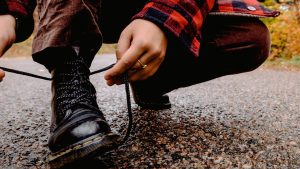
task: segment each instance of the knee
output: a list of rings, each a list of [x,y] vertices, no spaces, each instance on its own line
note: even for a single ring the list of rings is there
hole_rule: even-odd
[[[249,69],[252,70],[256,69],[257,68],[265,62],[265,61],[268,57],[270,53],[271,42],[270,37],[270,33],[268,29],[264,23],[262,21],[258,20],[256,21],[258,22],[253,22],[250,27],[248,36],[250,36],[251,46],[252,46],[249,50],[248,57],[249,55],[250,62]]]

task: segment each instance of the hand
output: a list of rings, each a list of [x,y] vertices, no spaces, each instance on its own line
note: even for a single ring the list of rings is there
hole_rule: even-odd
[[[11,47],[14,42],[16,38],[15,28],[16,24],[15,18],[13,16],[9,15],[0,15],[0,57],[2,57],[5,52]],[[0,82],[2,81],[5,75],[4,71],[0,69]]]
[[[158,26],[151,22],[146,20],[140,19],[136,19],[131,22],[123,31],[120,36],[117,46],[116,56],[117,58],[117,62],[114,67],[107,71],[104,77],[107,82],[109,86],[116,84],[121,84],[120,76],[127,71],[129,75],[129,81],[133,81],[144,80],[150,77],[157,71],[164,59],[167,48],[167,40],[166,36],[162,30]],[[142,65],[148,65],[144,68],[142,68]]]

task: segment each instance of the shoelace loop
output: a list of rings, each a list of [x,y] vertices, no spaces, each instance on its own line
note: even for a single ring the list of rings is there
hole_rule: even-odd
[[[128,114],[128,125],[126,133],[122,140],[121,144],[123,144],[126,142],[130,135],[130,133],[132,129],[132,123],[133,119],[132,114],[132,110],[130,96],[130,90],[128,78],[128,74],[126,73],[123,74],[123,79],[125,86],[126,95]],[[27,76],[39,79],[50,81],[53,79],[51,78],[45,77],[30,73],[18,70],[8,68],[0,66],[0,69],[4,70],[4,71],[21,75],[26,76]],[[105,67],[101,69],[91,72],[90,75],[92,75],[100,73],[105,71],[113,67],[116,64],[112,64],[110,65]]]

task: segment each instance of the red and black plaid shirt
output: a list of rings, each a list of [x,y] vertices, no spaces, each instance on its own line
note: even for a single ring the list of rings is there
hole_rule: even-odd
[[[133,17],[133,19],[140,18],[149,20],[165,28],[180,40],[189,50],[194,56],[198,56],[201,43],[201,29],[205,18],[209,15],[232,15],[254,17],[274,17],[279,15],[279,11],[273,11],[261,6],[259,2],[255,0],[150,0],[140,12]],[[35,7],[35,0],[0,0],[0,13],[10,13],[27,18],[32,17],[32,14]],[[28,34],[25,31],[24,34]]]
[[[259,1],[253,0],[151,0],[144,8],[142,11],[137,14],[134,18],[142,18],[147,19],[157,24],[166,28],[178,38],[189,50],[194,56],[198,56],[200,48],[201,43],[201,28],[205,19],[208,15],[235,15],[239,16],[262,17],[274,17],[279,15],[279,11],[272,11],[260,5]]]

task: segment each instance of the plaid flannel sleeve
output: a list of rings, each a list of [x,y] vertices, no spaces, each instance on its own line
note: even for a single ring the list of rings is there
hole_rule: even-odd
[[[263,6],[259,1],[255,0],[215,0],[216,2],[210,14],[215,15],[232,15],[239,16],[258,17],[276,17],[280,15],[280,12],[276,10],[271,10]]]
[[[173,34],[177,38],[179,38],[184,45],[194,56],[198,57],[200,48],[201,36],[201,30],[203,22],[208,14],[212,9],[216,0],[150,0],[144,7],[140,12],[133,17],[133,19],[141,18],[149,20],[157,24]]]
[[[33,31],[34,27],[34,24],[33,15],[32,15],[36,5],[36,1],[34,0],[0,0],[0,14],[11,14],[17,18],[17,24],[16,33],[17,37],[16,42],[20,42],[26,39],[30,36]]]

